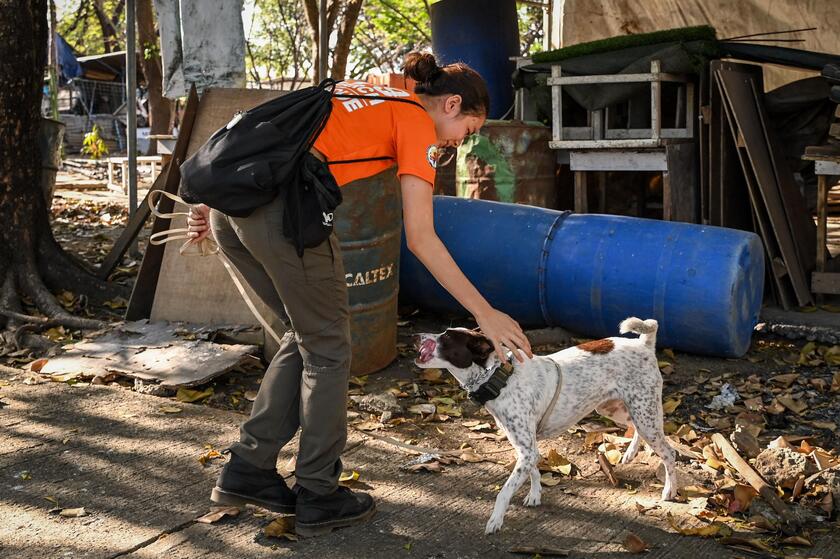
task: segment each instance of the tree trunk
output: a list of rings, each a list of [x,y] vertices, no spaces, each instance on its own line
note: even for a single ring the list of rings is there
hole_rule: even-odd
[[[319,0],[303,0],[309,26],[312,47],[311,51],[312,55],[312,63],[313,83],[318,84],[322,79],[319,70],[320,66],[319,37]]]
[[[138,35],[141,55],[141,65],[147,86],[149,105],[150,134],[168,134],[172,103],[162,96],[162,73],[159,43],[155,28],[152,4],[152,0],[138,0],[136,6]],[[156,155],[156,142],[150,141],[148,155]]]
[[[23,2],[0,2],[0,52],[15,52],[15,56],[0,56],[0,143],[0,287],[0,311],[15,311],[22,308],[18,292],[25,294],[30,302],[46,315],[74,328],[100,327],[102,322],[74,317],[65,311],[45,286],[42,275],[50,267],[52,279],[74,285],[76,292],[100,302],[126,293],[125,287],[105,284],[72,263],[72,258],[61,250],[54,238],[50,227],[47,206],[41,186],[41,161],[37,139],[41,118],[40,110],[47,46],[47,0],[31,0]],[[0,316],[0,327],[16,325],[5,316]],[[62,265],[63,269],[56,273],[57,265]]]
[[[114,21],[118,20],[118,16],[122,8],[118,4],[117,13],[113,21],[105,11],[104,0],[93,0],[94,10],[101,29],[103,41],[103,46],[106,53],[117,50],[119,45],[118,34],[115,26]]]
[[[343,80],[346,76],[346,68],[355,27],[362,7],[363,0],[349,0],[346,5],[344,11],[343,18],[339,27],[337,41],[333,53],[333,62],[330,76],[336,80]]]

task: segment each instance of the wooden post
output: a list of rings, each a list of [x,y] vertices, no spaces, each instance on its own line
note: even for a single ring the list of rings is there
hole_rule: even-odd
[[[563,141],[562,127],[563,125],[562,118],[562,86],[558,85],[551,85],[552,103],[552,141]],[[551,74],[552,78],[558,78],[562,77],[561,65],[553,65],[551,68]]]
[[[575,171],[574,178],[575,176],[575,188],[574,197],[575,213],[588,213],[588,199],[587,176],[585,171]]]
[[[661,133],[661,82],[658,77],[651,82],[651,138],[659,141]],[[651,60],[651,74],[657,74],[661,72],[660,60]]]
[[[817,272],[825,272],[826,256],[827,224],[828,188],[826,175],[818,175],[817,214],[818,212],[817,231],[817,241],[816,268]]]

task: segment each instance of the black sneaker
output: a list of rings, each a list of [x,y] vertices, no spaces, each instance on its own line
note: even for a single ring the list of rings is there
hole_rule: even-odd
[[[223,469],[211,494],[211,501],[218,504],[234,506],[240,506],[250,504],[276,512],[283,513],[294,513],[297,496],[286,484],[283,478],[273,469],[269,470],[258,468],[231,452],[230,459]]]
[[[345,487],[338,487],[335,492],[328,495],[319,495],[300,486],[296,486],[297,498],[295,527],[297,535],[301,537],[309,537],[327,534],[336,529],[363,523],[372,517],[376,510],[374,501],[370,495],[363,493],[355,493]]]

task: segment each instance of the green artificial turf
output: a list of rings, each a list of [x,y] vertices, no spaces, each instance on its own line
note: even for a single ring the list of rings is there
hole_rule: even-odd
[[[535,63],[552,63],[581,56],[613,51],[628,48],[660,43],[681,42],[704,40],[714,41],[717,33],[713,27],[705,25],[700,26],[677,28],[648,33],[617,36],[579,44],[551,51],[534,54],[531,59]]]

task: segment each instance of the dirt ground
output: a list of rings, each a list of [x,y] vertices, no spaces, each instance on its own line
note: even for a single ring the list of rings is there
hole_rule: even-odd
[[[803,455],[836,458],[839,444],[840,347],[757,334],[751,352],[742,359],[707,358],[662,349],[658,355],[665,385],[666,429],[680,449],[681,502],[659,502],[658,459],[645,450],[631,465],[603,466],[626,449],[628,433],[594,414],[566,434],[542,443],[543,504],[535,509],[522,506],[523,490],[512,500],[501,534],[486,537],[482,530],[514,456],[507,441],[484,410],[469,401],[446,372],[422,371],[412,365],[411,334],[470,324],[417,313],[401,317],[399,359],[380,372],[352,380],[348,404],[349,438],[343,461],[348,485],[372,493],[379,509],[372,523],[313,540],[290,541],[288,519],[251,507],[208,524],[197,520],[211,510],[208,496],[225,458],[218,453],[235,439],[260,383],[260,370],[235,370],[191,391],[140,394],[131,380],[87,375],[62,380],[21,370],[36,356],[20,353],[0,357],[10,369],[0,371],[0,519],[0,557],[253,557],[286,556],[459,558],[520,556],[623,557],[646,546],[648,557],[840,557],[840,523],[817,485],[784,490],[781,497],[805,516],[806,524],[793,540],[778,532],[772,511],[759,498],[746,497],[743,481],[709,443],[712,433],[731,434],[737,425],[752,431],[761,449],[775,441]],[[61,191],[54,207],[57,236],[63,245],[93,263],[101,261],[126,219],[123,198],[101,191]],[[734,404],[716,411],[707,407],[728,383],[740,395]],[[140,261],[128,257],[115,278],[130,285]],[[117,320],[125,302],[115,300],[110,308],[86,309],[92,314]],[[292,472],[295,441],[282,451],[278,469]],[[582,341],[576,338],[534,348],[545,354]],[[82,338],[83,333],[55,332],[56,339],[64,343]],[[85,303],[68,294],[65,305],[84,312]],[[681,534],[696,527],[706,538]]]

